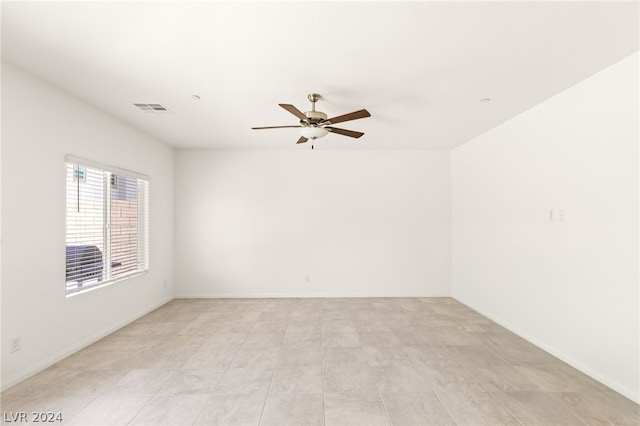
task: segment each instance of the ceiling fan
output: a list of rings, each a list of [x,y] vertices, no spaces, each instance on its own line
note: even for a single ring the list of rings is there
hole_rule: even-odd
[[[298,144],[307,142],[310,138],[313,141],[325,136],[330,132],[354,138],[360,138],[365,133],[334,127],[331,125],[343,122],[362,118],[371,117],[370,113],[365,109],[334,117],[328,119],[326,114],[315,109],[315,103],[322,97],[316,93],[311,93],[306,96],[312,104],[312,110],[303,113],[294,106],[289,104],[280,104],[278,105],[299,118],[299,125],[272,126],[264,127],[252,127],[253,130],[283,128],[300,128],[300,137],[296,143]]]

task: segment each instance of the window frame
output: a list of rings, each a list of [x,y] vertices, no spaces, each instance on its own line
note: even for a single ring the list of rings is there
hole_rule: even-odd
[[[64,159],[65,175],[64,215],[65,219],[65,272],[64,287],[65,297],[71,297],[101,288],[148,273],[150,268],[150,248],[149,244],[150,236],[149,216],[150,180],[148,176],[137,172],[66,154]],[[92,280],[91,284],[79,285],[73,289],[68,289],[67,272],[67,240],[69,233],[68,224],[69,202],[69,184],[79,185],[86,182],[88,169],[93,169],[103,173],[102,177],[104,190],[104,204],[102,208],[104,219],[102,230],[104,245],[102,256],[102,277],[108,278],[98,281]],[[113,200],[111,189],[117,189],[118,185],[112,187],[113,179],[117,180],[118,176],[131,179],[135,179],[137,188],[136,195],[137,222],[136,226],[137,244],[135,253],[137,257],[136,270],[115,277],[111,276],[112,246],[111,226],[112,222],[111,212]],[[75,169],[84,168],[84,178],[78,182]],[[73,178],[69,182],[68,171],[69,164],[73,167]]]

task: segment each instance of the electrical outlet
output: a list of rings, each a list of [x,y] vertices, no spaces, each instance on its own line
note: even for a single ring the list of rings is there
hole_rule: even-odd
[[[167,288],[167,280],[164,280],[163,284],[164,288]]]
[[[310,283],[311,279],[310,275],[306,275],[305,277],[305,281],[306,283]]]
[[[19,337],[15,337],[11,339],[10,348],[10,352],[13,353],[19,351],[21,347],[21,338]]]

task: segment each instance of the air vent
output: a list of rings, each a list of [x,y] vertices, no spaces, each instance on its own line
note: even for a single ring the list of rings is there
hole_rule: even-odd
[[[160,104],[154,103],[147,104],[143,103],[134,103],[134,105],[144,112],[155,113],[166,113],[170,112],[166,107]]]

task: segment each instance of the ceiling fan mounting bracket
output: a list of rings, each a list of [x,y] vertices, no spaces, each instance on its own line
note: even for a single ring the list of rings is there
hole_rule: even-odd
[[[307,97],[310,102],[314,103],[321,99],[321,95],[316,93],[311,93],[307,95]]]

